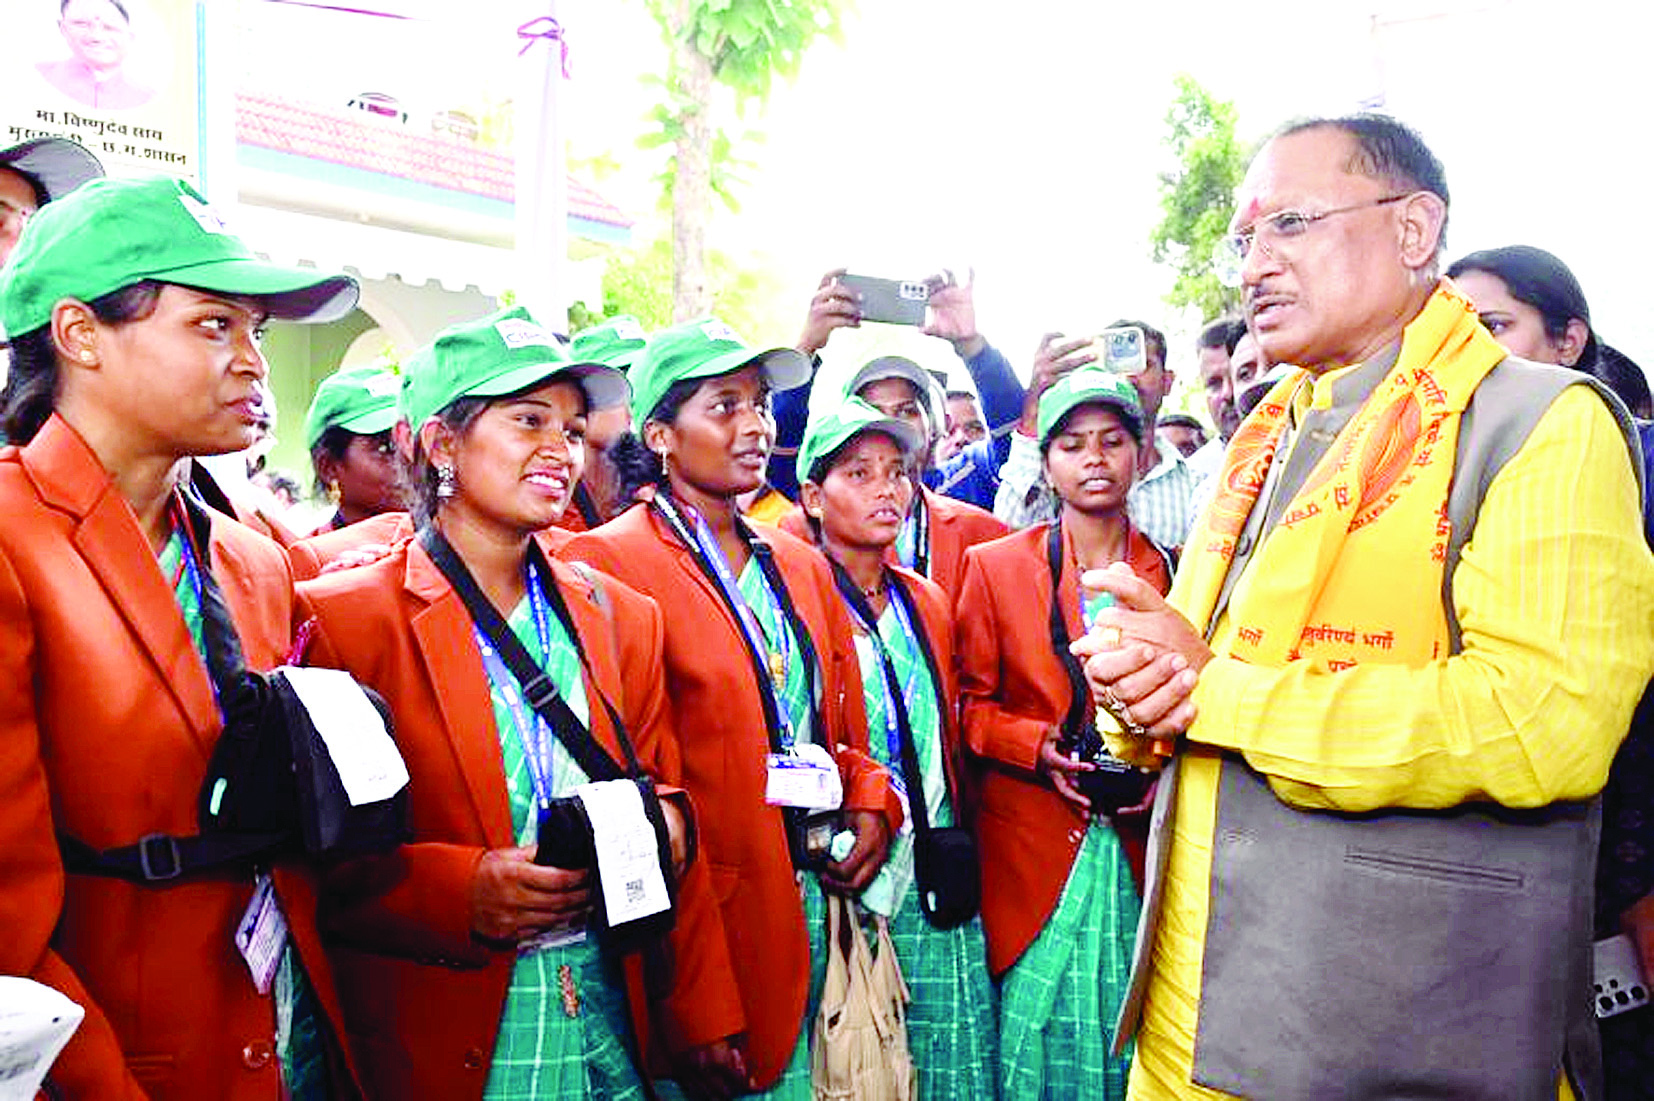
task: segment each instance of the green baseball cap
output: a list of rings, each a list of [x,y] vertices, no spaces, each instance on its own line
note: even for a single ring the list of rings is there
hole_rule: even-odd
[[[761,351],[752,351],[727,324],[712,317],[681,323],[660,331],[650,338],[646,349],[628,373],[632,388],[632,411],[634,425],[643,426],[673,384],[686,379],[709,378],[731,373],[750,364],[758,364],[772,390],[789,390],[808,382],[812,371],[809,359],[793,348],[773,348]]]
[[[157,177],[141,179],[95,179],[45,206],[30,219],[0,282],[0,323],[13,338],[46,325],[56,304],[67,298],[89,301],[148,279],[216,293],[257,298],[272,318],[321,323],[343,317],[356,305],[357,282],[348,275],[324,275],[314,270],[275,266],[258,259],[196,190],[183,180]]]
[[[1049,387],[1039,398],[1037,414],[1037,427],[1040,444],[1044,446],[1052,432],[1070,411],[1084,403],[1101,403],[1114,409],[1127,429],[1141,445],[1143,438],[1143,413],[1134,388],[1124,377],[1100,368],[1088,367],[1074,370]]]
[[[625,404],[629,392],[626,377],[617,369],[597,363],[573,363],[555,334],[541,327],[523,307],[517,306],[442,330],[431,344],[411,357],[403,372],[400,409],[415,433],[432,417],[461,397],[500,397],[516,393],[555,376],[566,377],[580,385],[590,410]]]
[[[378,365],[367,365],[340,369],[320,382],[307,412],[304,425],[307,447],[313,449],[328,428],[339,427],[358,435],[372,435],[389,430],[398,420],[398,397],[402,382],[397,372]]]
[[[923,443],[917,430],[907,422],[888,417],[875,407],[860,398],[851,396],[837,408],[810,418],[796,458],[800,481],[819,481],[817,466],[863,432],[879,432],[891,437],[905,456],[911,457],[919,450]]]
[[[575,362],[596,362],[624,370],[628,369],[647,345],[647,336],[641,325],[635,318],[622,315],[607,320],[600,324],[575,335],[570,346],[570,359]]]

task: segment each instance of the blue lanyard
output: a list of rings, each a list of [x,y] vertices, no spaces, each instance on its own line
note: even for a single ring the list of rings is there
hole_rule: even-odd
[[[195,555],[188,514],[176,496],[173,502],[173,524],[179,540],[182,569],[196,603],[197,614],[204,618],[206,613],[203,604],[203,583],[199,565]],[[222,718],[222,703],[218,684],[209,672],[209,682]],[[206,662],[206,655],[202,654],[202,661]]]
[[[521,744],[540,808],[548,807],[553,794],[552,737],[549,726],[537,712],[531,714],[522,694],[522,689],[482,631],[473,624],[473,631],[489,680],[500,689]],[[548,603],[537,571],[531,563],[527,569],[527,593],[543,660],[551,647]]]
[[[684,505],[695,524],[693,534],[688,530],[674,503],[666,495],[657,494],[654,502],[687,548],[699,550],[701,557],[711,566],[720,586],[736,611],[739,624],[755,654],[761,656],[771,675],[766,686],[772,697],[780,726],[779,740],[783,753],[792,753],[796,738],[790,714],[782,691],[783,679],[790,672],[792,642],[784,613],[767,577],[760,571],[760,577],[778,625],[776,644],[773,648],[732,573],[728,560],[706,522],[692,506]]]
[[[901,735],[892,688],[898,686],[911,723],[914,712],[914,691],[918,678],[918,666],[904,684],[893,686],[884,661],[877,662],[883,696],[887,754],[891,765],[891,783],[905,795],[906,791],[901,762]],[[915,632],[902,601],[892,589],[889,603],[897,618],[898,625],[914,653],[919,653],[920,649]],[[852,616],[866,628],[876,656],[886,648],[877,622],[869,623],[863,621],[855,608],[846,600],[846,605]],[[914,738],[920,736],[916,730],[911,732]]]
[[[902,566],[914,570],[924,576],[930,576],[930,546],[928,509],[922,493],[917,493],[912,508],[904,520],[897,539],[897,556]]]

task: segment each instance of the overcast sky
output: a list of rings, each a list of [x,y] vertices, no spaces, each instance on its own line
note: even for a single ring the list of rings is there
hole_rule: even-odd
[[[1646,186],[1650,7],[1593,0],[1277,0],[1080,4],[1067,0],[856,0],[842,46],[824,42],[811,51],[796,84],[780,84],[760,125],[767,134],[739,216],[720,215],[711,240],[728,251],[758,257],[783,284],[770,332],[746,334],[751,341],[791,342],[819,272],[839,264],[867,274],[909,279],[941,266],[976,266],[981,327],[1023,369],[1042,330],[1094,328],[1119,315],[1138,315],[1188,340],[1198,319],[1173,316],[1160,300],[1171,277],[1148,262],[1147,234],[1158,217],[1156,178],[1167,165],[1160,141],[1174,73],[1187,72],[1240,108],[1242,136],[1254,139],[1293,115],[1347,111],[1374,97],[1422,130],[1445,162],[1453,194],[1450,254],[1519,241],[1552,249],[1574,268],[1590,298],[1599,335],[1654,366],[1654,316],[1646,305],[1646,261],[1654,249]],[[519,0],[404,0],[388,5],[430,21],[392,28],[379,19],[374,42],[355,32],[311,37],[302,51],[257,51],[272,64],[307,66],[310,88],[333,80],[346,95],[367,79],[431,109],[478,86],[506,95],[516,22],[536,5]],[[664,70],[665,50],[641,0],[557,0],[571,43],[566,122],[575,155],[613,154],[624,166],[603,191],[636,213],[651,213],[655,164],[633,144],[656,93],[638,79]],[[945,367],[951,354],[882,325],[831,346],[846,356],[899,347]],[[354,27],[353,16],[317,16]]]

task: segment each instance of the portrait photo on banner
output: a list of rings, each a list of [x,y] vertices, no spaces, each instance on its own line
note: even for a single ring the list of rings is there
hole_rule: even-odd
[[[198,64],[199,0],[13,0],[7,41],[14,61],[0,76],[0,144],[46,135],[72,138],[88,146],[115,176],[158,173],[193,176],[198,149],[199,81]]]

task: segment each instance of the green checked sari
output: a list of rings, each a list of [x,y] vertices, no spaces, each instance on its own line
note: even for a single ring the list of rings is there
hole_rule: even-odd
[[[632,1056],[633,1044],[623,977],[600,952],[595,938],[589,936],[577,942],[519,952],[510,983],[483,1096],[488,1101],[543,1101],[588,1098],[597,1101],[640,1101],[646,1095]],[[514,679],[505,684],[491,682],[491,696],[518,845],[536,844],[538,827],[533,781],[527,756],[512,718],[512,698],[519,688]],[[511,629],[546,673],[582,723],[589,723],[589,708],[576,649],[558,617],[549,616],[550,653],[541,650],[529,601],[525,598],[507,619]],[[558,739],[551,740],[553,796],[568,796],[588,779]]]
[[[1126,855],[1111,825],[1101,817],[1092,818],[1057,905],[1039,934],[1001,981],[1001,1084],[1005,1096],[1027,1101],[1085,1096],[1100,1101],[1119,1101],[1125,1097],[1130,1058],[1110,1055],[1114,1023],[1128,983],[1140,902]]]
[[[951,930],[935,929],[923,916],[914,879],[913,833],[907,828],[892,843],[886,864],[862,894],[862,907],[888,918],[898,962],[911,995],[907,1021],[909,1048],[917,1073],[916,1101],[949,1101],[956,1098],[997,1098],[996,1066],[998,1054],[995,994],[988,974],[980,916]],[[893,606],[886,606],[877,627],[901,684],[909,686],[909,716],[931,824],[936,827],[954,826],[955,818],[947,790],[937,695],[925,658],[902,628]],[[873,756],[896,776],[902,775],[902,761],[892,755],[885,733],[888,720],[881,661],[869,638],[856,636]]]

